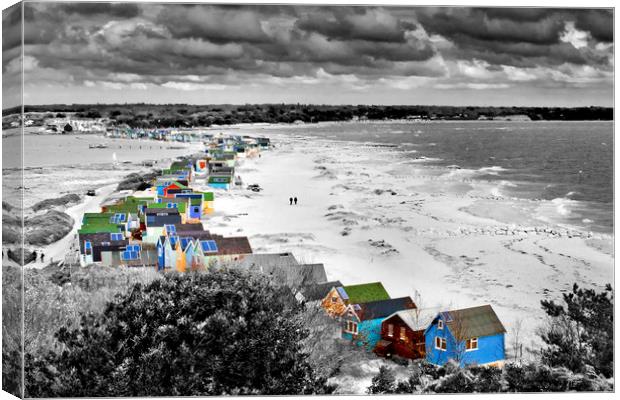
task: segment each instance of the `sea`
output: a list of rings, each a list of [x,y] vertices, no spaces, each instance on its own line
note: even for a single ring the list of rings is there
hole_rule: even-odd
[[[435,121],[423,122],[373,121],[369,122],[343,122],[291,125],[253,125],[234,128],[222,126],[222,131],[243,134],[259,134],[275,132],[339,142],[345,141],[374,146],[383,146],[397,153],[399,159],[405,158],[418,168],[424,168],[436,175],[455,175],[464,181],[495,184],[491,192],[495,196],[540,202],[539,212],[552,223],[564,224],[584,230],[613,234],[613,122],[489,121]],[[93,135],[31,135],[25,135],[25,167],[33,168],[118,162],[134,162],[180,156],[187,153],[189,148],[170,149],[158,142],[109,139]],[[18,144],[19,137],[11,136],[4,139],[4,145]],[[89,144],[106,144],[106,149],[89,149]],[[12,166],[4,161],[3,168]]]
[[[391,147],[416,165],[433,170],[438,174],[446,173],[457,174],[464,179],[496,184],[493,194],[507,198],[541,201],[550,222],[561,223],[589,231],[613,233],[613,122],[605,121],[583,122],[459,121],[406,122],[386,121],[382,122],[354,122],[298,125],[291,129],[297,135],[342,141],[350,141]]]

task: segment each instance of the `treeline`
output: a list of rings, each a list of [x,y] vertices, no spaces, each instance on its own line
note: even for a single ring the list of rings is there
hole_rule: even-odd
[[[354,119],[383,120],[390,119],[469,120],[503,118],[517,115],[526,116],[533,120],[613,120],[613,108],[603,107],[585,107],[571,108],[549,107],[508,107],[393,105],[321,105],[299,104],[196,105],[180,104],[161,104],[157,105],[140,103],[138,104],[114,104],[30,105],[24,107],[25,113],[74,113],[77,118],[108,118],[114,123],[140,128],[177,127],[192,127],[246,123],[292,123],[300,121],[307,123],[313,123],[325,121],[342,121]],[[19,113],[19,107],[3,110],[3,116]]]

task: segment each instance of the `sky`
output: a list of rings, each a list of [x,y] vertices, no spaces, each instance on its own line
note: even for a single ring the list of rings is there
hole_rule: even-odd
[[[129,103],[133,102],[211,104],[234,103],[407,104],[518,106],[613,106],[613,10],[600,9],[386,7],[249,5],[233,6],[138,3],[33,3],[24,3],[24,104],[79,103]],[[18,90],[21,77],[19,7],[3,11],[3,109],[20,103],[19,97],[8,92]]]

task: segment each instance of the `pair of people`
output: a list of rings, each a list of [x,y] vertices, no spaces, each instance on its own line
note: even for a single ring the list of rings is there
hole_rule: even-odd
[[[293,205],[293,201],[296,206],[298,201],[297,197],[292,197],[288,199],[290,200],[289,201],[290,205]]]
[[[38,254],[40,255],[40,261],[43,262],[44,262],[44,253],[42,252]],[[37,261],[37,257],[38,255],[36,250],[33,252],[34,256],[34,260],[35,262]]]

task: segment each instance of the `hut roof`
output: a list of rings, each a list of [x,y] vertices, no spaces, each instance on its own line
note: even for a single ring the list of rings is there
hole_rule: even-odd
[[[457,310],[446,311],[441,313],[452,333],[458,340],[463,340],[475,337],[491,336],[492,335],[505,333],[506,330],[493,309],[489,304],[480,306]]]
[[[388,319],[394,316],[398,316],[412,331],[416,331],[425,330],[433,320],[438,313],[440,308],[426,308],[420,309],[416,308],[407,310],[399,311],[389,316]]]
[[[381,282],[370,283],[345,286],[343,288],[347,295],[351,304],[365,303],[374,301],[391,299],[389,295],[383,286]]]
[[[329,292],[333,287],[341,286],[341,281],[329,281],[331,282],[314,283],[310,283],[303,286],[300,291],[303,296],[304,300],[309,301],[316,301],[325,298]]]
[[[398,311],[416,308],[416,306],[412,299],[408,296],[401,298],[382,300],[359,304],[355,304],[351,305],[354,309],[359,319],[362,321],[381,318],[384,318]]]

